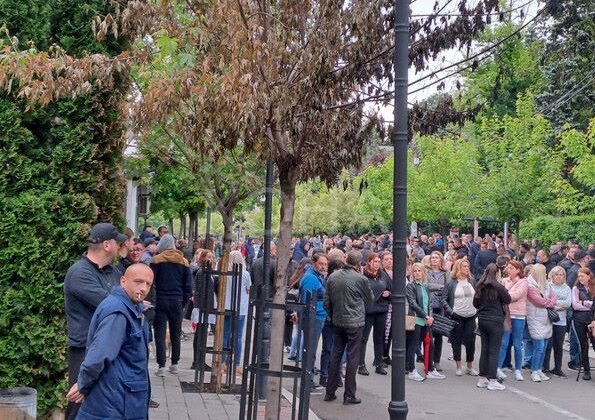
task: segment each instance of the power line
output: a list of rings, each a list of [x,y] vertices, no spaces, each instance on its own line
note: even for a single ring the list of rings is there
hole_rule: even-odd
[[[589,86],[595,81],[595,77],[593,77],[585,83],[588,78],[595,73],[595,69],[593,69],[584,77],[572,88],[544,110],[543,109],[542,113],[545,117],[549,117],[554,110],[564,103],[569,101],[575,97],[583,90]]]

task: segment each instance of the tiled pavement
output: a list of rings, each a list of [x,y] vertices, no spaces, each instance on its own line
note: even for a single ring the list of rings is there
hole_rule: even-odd
[[[192,334],[188,334],[188,339],[182,342],[180,366],[180,374],[173,375],[168,372],[164,378],[157,377],[154,372],[157,367],[153,356],[149,363],[152,391],[152,399],[160,404],[157,409],[150,409],[150,420],[239,420],[240,395],[182,392],[181,382],[194,382],[194,371],[190,369],[192,358]],[[291,403],[292,395],[284,389],[281,410],[281,419],[291,419]],[[258,408],[258,418],[264,418],[264,406]],[[311,410],[308,418],[312,420],[319,420]],[[190,331],[189,326],[185,322],[183,330]]]

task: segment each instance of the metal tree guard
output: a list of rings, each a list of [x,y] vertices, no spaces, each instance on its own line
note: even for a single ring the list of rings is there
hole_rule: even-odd
[[[409,29],[409,0],[395,0],[395,54],[394,58],[395,76],[395,91],[394,110],[395,128],[393,134],[394,158],[393,185],[393,260],[392,333],[391,400],[388,407],[389,416],[391,420],[406,420],[408,412],[408,407],[405,398],[405,287],[406,269],[407,213],[407,164],[408,118],[407,99],[409,58],[408,53]]]

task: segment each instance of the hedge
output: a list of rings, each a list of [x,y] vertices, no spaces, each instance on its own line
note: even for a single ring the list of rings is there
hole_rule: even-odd
[[[520,238],[538,239],[544,245],[548,246],[555,243],[560,240],[565,241],[572,239],[577,239],[584,247],[590,243],[595,243],[595,214],[590,214],[586,215],[557,217],[555,216],[541,216],[522,223],[520,227]]]
[[[119,111],[127,87],[124,80],[119,88],[111,91],[94,90],[92,94],[55,103],[25,112],[25,105],[6,92],[0,92],[0,260],[0,387],[31,386],[38,390],[38,413],[44,418],[52,408],[65,406],[66,380],[66,334],[63,295],[63,278],[68,268],[84,251],[86,234],[93,223],[102,220],[110,220],[118,224],[123,224],[124,183],[120,173],[123,153],[122,130]],[[32,40],[40,51],[58,43],[70,54],[98,53],[117,54],[123,47],[110,38],[106,44],[98,43],[91,32],[91,21],[98,14],[105,14],[110,3],[103,0],[82,1],[50,0],[43,2],[32,0],[0,0],[0,25],[7,24],[11,34],[19,37],[21,46]]]

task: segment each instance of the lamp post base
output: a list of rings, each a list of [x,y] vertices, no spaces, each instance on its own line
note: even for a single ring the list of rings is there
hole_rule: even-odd
[[[406,420],[408,413],[408,406],[406,401],[390,401],[388,408],[389,416],[390,420]]]

